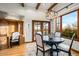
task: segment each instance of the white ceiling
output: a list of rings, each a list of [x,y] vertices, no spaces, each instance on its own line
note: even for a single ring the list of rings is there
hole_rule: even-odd
[[[39,8],[39,10],[46,11],[47,11],[50,6],[54,4],[55,3],[42,3]]]
[[[0,10],[3,11],[7,12],[12,15],[25,15],[25,11],[28,9],[30,9],[37,10],[35,9],[37,4],[38,3],[24,3],[24,7],[22,7],[20,3],[0,3]],[[49,7],[55,3],[41,3],[41,4],[38,9],[40,11],[46,12]],[[59,3],[51,10],[57,11],[70,4],[68,3]]]
[[[24,8],[26,8],[35,9],[37,4],[35,3],[24,3]],[[21,5],[20,6],[21,8]]]
[[[31,9],[36,10],[37,3],[24,3],[24,7],[22,7],[20,3],[0,3],[0,10],[3,11],[7,12],[12,15],[16,15],[14,14],[19,15],[25,15],[25,11],[28,9]],[[53,4],[51,3],[44,3],[39,6],[38,10],[45,12],[46,12],[48,8]]]

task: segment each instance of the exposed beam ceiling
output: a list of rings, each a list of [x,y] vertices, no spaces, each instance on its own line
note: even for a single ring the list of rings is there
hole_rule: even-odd
[[[51,5],[48,9],[48,11],[52,10],[57,4],[58,3],[55,3]]]
[[[24,3],[21,3],[21,6],[24,7]]]
[[[41,3],[37,3],[36,8],[37,9],[38,9]]]
[[[70,3],[70,4],[57,11],[55,12],[58,12],[64,9],[69,7],[69,6],[73,4],[74,3]]]

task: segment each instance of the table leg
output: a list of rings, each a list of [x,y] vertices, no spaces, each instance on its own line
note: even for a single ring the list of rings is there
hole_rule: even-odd
[[[50,51],[50,56],[53,56],[53,46],[52,44]]]
[[[55,44],[57,52],[57,57],[58,55],[58,44]]]

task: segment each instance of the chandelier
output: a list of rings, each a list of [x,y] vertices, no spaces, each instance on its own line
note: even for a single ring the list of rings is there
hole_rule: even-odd
[[[58,15],[57,13],[53,11],[49,11],[48,13],[47,11],[47,16],[45,17],[49,20],[56,19]]]

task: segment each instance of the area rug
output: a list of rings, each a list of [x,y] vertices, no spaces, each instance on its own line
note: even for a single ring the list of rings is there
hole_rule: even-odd
[[[36,43],[34,42],[32,43],[27,43],[26,46],[26,50],[27,48],[26,52],[27,54],[25,55],[30,56],[36,56]],[[63,52],[59,52],[59,56],[68,56],[68,54]],[[39,51],[38,52],[38,56],[43,56],[43,53]],[[50,56],[48,51],[47,53],[46,51],[45,56]],[[53,55],[56,56],[58,54],[55,52],[53,52]]]

